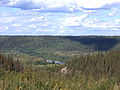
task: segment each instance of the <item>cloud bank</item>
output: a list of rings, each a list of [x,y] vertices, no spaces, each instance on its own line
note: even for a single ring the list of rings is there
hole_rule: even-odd
[[[104,9],[110,9],[115,7],[119,8],[117,7],[120,7],[120,0],[0,0],[0,6],[4,6],[18,8],[25,10],[31,9],[43,12],[78,12],[84,9],[89,10]]]
[[[106,10],[101,10],[89,11],[89,12],[85,10],[85,11],[78,13],[40,13],[35,11],[27,10],[22,10],[16,13],[1,13],[0,16],[1,17],[0,22],[0,35],[21,35],[120,35],[120,11],[116,9],[112,9],[114,10],[107,10],[107,13]]]
[[[6,7],[17,8],[22,9],[16,12],[1,12],[0,15],[0,35],[48,35],[120,35],[120,0],[0,0],[0,6]],[[47,13],[42,13],[45,12]]]

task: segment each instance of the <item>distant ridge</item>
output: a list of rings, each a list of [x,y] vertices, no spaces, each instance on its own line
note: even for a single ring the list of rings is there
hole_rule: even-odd
[[[72,54],[81,53],[88,53],[100,51],[118,50],[120,50],[120,36],[0,36],[0,52],[10,52],[12,51],[21,53],[26,54],[33,56],[36,56],[41,57],[47,59],[51,59],[56,60],[70,58],[68,57],[74,55]]]

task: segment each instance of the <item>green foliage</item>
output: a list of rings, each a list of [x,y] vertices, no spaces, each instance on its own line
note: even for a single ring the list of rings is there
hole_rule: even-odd
[[[60,74],[55,72],[51,72],[51,70],[36,70],[34,69],[32,70],[28,68],[29,69],[25,69],[23,73],[19,73],[13,72],[1,71],[4,72],[4,73],[0,79],[0,89],[3,90],[113,90],[113,88],[117,86],[114,81],[115,81],[115,78],[111,79],[103,77],[102,79],[102,77],[97,80],[96,80],[92,78],[87,78],[83,75],[85,74],[76,73],[74,77],[61,75]],[[119,85],[118,88],[120,88]],[[46,68],[45,66],[44,68]]]
[[[1,36],[0,39],[0,51],[5,53],[6,55],[7,56],[0,54],[0,90],[120,90],[120,51],[98,52],[95,51],[120,50],[120,37],[103,37],[91,36],[87,37],[83,36],[82,37],[76,36],[75,37],[69,36],[65,37],[55,36],[57,37],[51,36],[40,36],[36,37],[28,36],[30,37],[25,36],[7,37]],[[65,65],[48,64],[45,64],[45,59],[49,59],[58,60],[62,61],[69,60]],[[67,67],[69,72],[65,75],[60,72],[60,70],[65,67]],[[72,61],[68,59],[72,57]],[[19,57],[20,61],[19,63],[18,59]],[[91,52],[96,52],[94,53],[89,53]],[[23,70],[23,66],[24,64],[24,68]],[[13,58],[11,58],[12,55]]]
[[[111,52],[102,53],[104,52],[100,53],[101,52],[97,53],[84,55],[82,55],[73,59],[67,63],[67,67],[69,67],[72,72],[79,71],[82,73],[84,73],[86,77],[90,76],[96,79],[98,79],[100,77],[109,77],[107,78],[115,77],[119,83],[120,81],[120,69],[119,71],[120,67],[120,51],[109,51]]]
[[[14,61],[11,57],[5,57],[4,55],[0,54],[0,70],[2,68],[6,70],[19,72],[23,71],[23,67],[18,60]]]
[[[87,53],[99,51],[116,50],[120,50],[120,37],[112,37],[94,36],[1,36],[0,39],[0,51],[6,53],[11,52],[15,52],[19,55],[20,54],[25,54],[29,56],[41,57],[42,58],[46,59],[50,59],[62,61],[66,61],[67,60],[73,56],[80,53]]]
[[[9,71],[5,71],[4,68],[0,68],[0,90],[119,90],[120,88],[120,74],[119,70],[120,64],[119,58],[120,60],[120,51],[112,51],[110,52],[102,53],[98,53],[83,55],[73,59],[70,61],[65,65],[57,65],[53,64],[47,65],[35,65],[25,66],[24,71],[22,72]],[[60,74],[59,72],[64,66],[67,66],[71,72],[70,74],[64,75]]]

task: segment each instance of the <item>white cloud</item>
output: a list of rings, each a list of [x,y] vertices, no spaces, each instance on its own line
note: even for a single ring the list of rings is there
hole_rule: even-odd
[[[120,23],[119,19],[117,19],[113,21],[105,21],[97,20],[95,17],[94,19],[90,20],[92,19],[88,19],[83,22],[82,26],[92,28],[106,29],[119,28],[120,28],[120,24],[119,21]]]
[[[34,28],[38,27],[34,24],[31,24],[26,27],[30,28]]]
[[[40,24],[42,25],[40,26],[44,26],[45,27],[50,25],[50,22],[45,22]]]
[[[0,26],[0,32],[1,32],[5,31],[9,29],[7,26]]]
[[[87,17],[88,15],[89,14],[84,14],[80,16],[69,17],[65,18],[64,22],[63,23],[64,26],[80,26],[81,25],[81,21]]]
[[[23,32],[23,30],[15,30],[18,32]]]
[[[120,12],[118,6],[110,6],[111,9],[102,9],[100,10],[96,9],[92,10],[93,6],[95,8],[101,7],[96,5],[90,6],[86,4],[86,7],[83,3],[83,5],[85,9],[83,9],[82,5],[79,6],[80,3],[76,3],[77,1],[73,0],[67,1],[69,0],[64,0],[65,2],[66,3],[62,3],[61,0],[47,0],[48,2],[44,2],[45,0],[35,0],[28,3],[34,3],[34,4],[26,6],[28,5],[25,3],[24,4],[25,7],[20,7],[24,1],[22,0],[20,2],[19,0],[14,2],[14,6],[18,6],[23,9],[31,9],[29,10],[21,10],[15,13],[0,13],[0,34],[4,34],[2,32],[16,34],[39,34],[41,35],[46,34],[44,35],[50,34],[54,34],[52,35],[58,34],[56,35],[63,34],[72,34],[70,35],[79,34],[86,34],[86,32],[89,36],[89,31],[91,35],[94,30],[94,34],[99,34],[100,30],[104,35],[104,32],[118,32],[116,33],[120,35]],[[47,11],[45,10],[49,11],[68,12],[68,11],[73,12],[77,10],[79,11],[80,10],[82,12],[72,13],[53,13],[49,12],[45,13],[42,13],[42,11]],[[36,7],[40,7],[37,9],[35,8],[35,4],[36,2]],[[27,0],[24,2],[27,2],[32,0]],[[4,5],[8,5],[7,1]],[[55,5],[49,3],[53,3],[53,1]],[[101,4],[103,8],[105,6]],[[111,0],[109,3],[112,1],[114,0]],[[89,7],[89,11],[88,9],[87,7]],[[83,1],[84,2],[88,0]],[[2,2],[1,5],[3,5]],[[34,10],[30,10],[33,9],[34,8]],[[38,4],[41,3],[43,4]],[[42,7],[39,6],[41,5]]]
[[[54,29],[43,29],[45,30],[41,29],[35,29],[37,30],[33,33],[44,32],[48,32],[46,33],[53,32],[54,32]]]
[[[12,24],[13,27],[21,27],[23,25],[19,24],[15,23],[17,24]]]
[[[59,30],[59,33],[65,33],[67,31],[65,30]]]
[[[114,3],[119,2],[120,2],[120,0],[77,0],[78,2],[77,3],[79,7],[79,5],[85,8],[100,8],[104,6],[105,5]]]
[[[120,19],[115,19],[115,23],[116,23],[120,24]]]
[[[110,16],[114,16],[118,11],[119,13],[119,9],[118,8],[114,8],[111,10],[113,11],[108,14]]]
[[[118,5],[120,8],[119,4],[120,6],[120,0],[1,0],[0,2],[0,6],[4,6],[15,7],[23,9],[38,9],[40,11],[44,11],[44,12],[48,11],[53,12],[74,12],[83,10],[81,8],[97,9],[98,8],[112,8],[111,4],[117,3],[117,7]]]
[[[101,11],[97,11],[97,10],[93,12],[86,12],[85,14],[83,13],[84,14],[77,16],[79,15],[75,16],[77,15],[70,17],[66,17],[63,22],[62,24],[64,28],[63,29],[67,27],[70,27],[67,29],[72,29],[70,28],[75,29],[84,30],[85,28],[88,29],[88,28],[91,29],[97,29],[95,30],[99,29],[104,30],[102,29],[106,30],[110,30],[114,29],[119,30],[120,28],[120,18],[118,18],[120,15],[119,13],[117,16],[115,15],[117,14],[113,14],[113,16],[108,16],[109,14],[109,12]],[[120,12],[116,12],[118,13]],[[113,17],[114,15],[115,17]]]
[[[2,23],[8,23],[13,22],[19,19],[16,17],[3,17],[5,18],[1,18],[0,21]]]
[[[120,28],[112,28],[112,30],[120,31]]]
[[[46,19],[42,16],[38,17],[35,17],[30,19],[29,21],[32,22],[42,21],[46,21]]]

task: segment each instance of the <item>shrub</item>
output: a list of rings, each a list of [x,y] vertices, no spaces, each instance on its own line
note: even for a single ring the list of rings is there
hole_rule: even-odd
[[[23,71],[23,67],[20,63],[19,60],[16,60],[16,62],[13,58],[9,57],[6,57],[2,54],[0,54],[0,68],[1,68],[11,71],[22,72]]]

